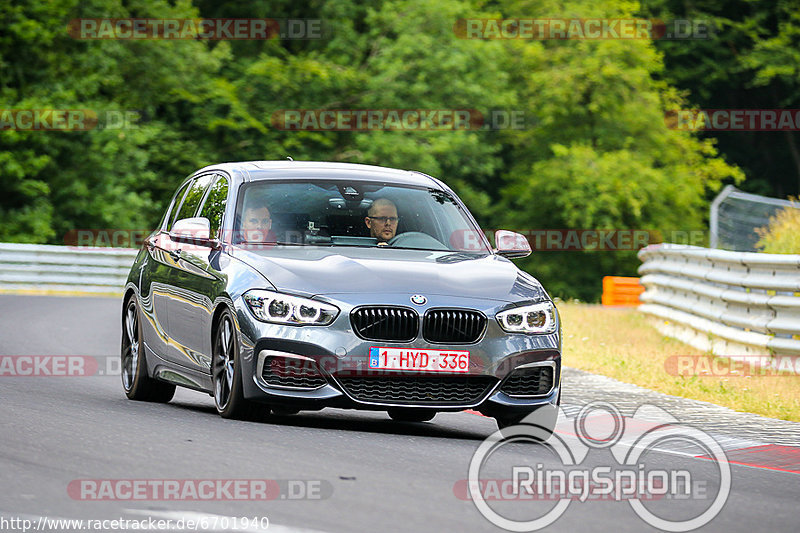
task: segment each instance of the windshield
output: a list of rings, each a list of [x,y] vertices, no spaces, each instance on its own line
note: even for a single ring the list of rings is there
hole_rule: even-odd
[[[485,253],[489,252],[479,232],[452,196],[440,190],[372,182],[309,179],[304,181],[294,180],[290,182],[264,181],[244,185],[238,200],[234,225],[235,244],[275,243],[293,245],[381,247]]]

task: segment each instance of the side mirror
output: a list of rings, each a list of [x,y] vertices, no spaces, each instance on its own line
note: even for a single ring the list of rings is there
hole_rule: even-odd
[[[170,232],[170,236],[176,241],[205,246],[217,247],[218,241],[211,239],[210,220],[204,217],[193,217],[191,218],[181,219],[175,222]]]
[[[496,230],[495,235],[496,253],[501,256],[509,258],[520,258],[530,255],[532,251],[528,240],[521,234],[506,230]]]

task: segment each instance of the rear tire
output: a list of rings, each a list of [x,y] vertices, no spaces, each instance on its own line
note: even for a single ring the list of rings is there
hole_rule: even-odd
[[[218,318],[214,332],[212,362],[211,366],[215,405],[218,414],[224,418],[243,420],[257,420],[262,413],[259,405],[245,399],[243,395],[242,366],[236,337],[233,316],[229,309],[225,309]]]
[[[148,375],[146,360],[142,339],[140,317],[136,296],[132,295],[125,303],[122,326],[121,359],[121,372],[123,387],[128,398],[137,401],[146,401],[160,403],[168,403],[173,397],[176,389],[175,385],[157,380]]]
[[[425,409],[401,408],[392,408],[387,411],[392,420],[403,422],[426,422],[432,420],[438,412]]]

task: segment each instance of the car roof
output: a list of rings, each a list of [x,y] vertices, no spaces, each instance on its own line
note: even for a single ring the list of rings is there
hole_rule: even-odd
[[[237,176],[243,182],[247,182],[274,179],[309,178],[349,179],[354,180],[383,182],[441,188],[439,181],[421,172],[396,169],[372,165],[332,162],[306,161],[257,161],[233,162],[211,165],[197,171],[197,173],[206,172],[212,170],[221,170],[233,176]]]

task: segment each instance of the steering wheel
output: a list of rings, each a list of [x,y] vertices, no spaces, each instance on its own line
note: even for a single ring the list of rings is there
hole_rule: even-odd
[[[423,248],[439,250],[448,250],[440,241],[425,233],[421,232],[412,231],[399,234],[387,241],[388,246],[393,246],[417,248]]]

